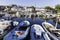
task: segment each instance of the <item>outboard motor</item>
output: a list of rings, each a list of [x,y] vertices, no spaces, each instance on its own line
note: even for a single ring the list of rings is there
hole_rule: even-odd
[[[30,32],[30,35],[31,35],[31,40],[50,40],[49,37],[47,38],[47,36],[44,30],[40,25],[37,24],[35,24],[31,26],[31,32]],[[46,37],[45,37],[46,36]],[[47,39],[46,38],[47,38]]]
[[[20,22],[14,21],[13,22],[13,26],[17,26],[19,23]]]

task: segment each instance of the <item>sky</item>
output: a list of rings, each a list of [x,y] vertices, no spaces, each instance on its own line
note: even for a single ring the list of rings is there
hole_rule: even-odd
[[[34,6],[39,7],[52,6],[52,7],[55,6],[56,4],[60,4],[60,0],[0,0],[0,5],[10,5],[14,4],[24,6]]]

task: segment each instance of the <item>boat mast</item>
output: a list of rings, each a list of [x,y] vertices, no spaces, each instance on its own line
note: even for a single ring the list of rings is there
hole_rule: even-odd
[[[56,19],[56,23],[55,28],[57,28],[58,22],[59,17],[57,15]]]

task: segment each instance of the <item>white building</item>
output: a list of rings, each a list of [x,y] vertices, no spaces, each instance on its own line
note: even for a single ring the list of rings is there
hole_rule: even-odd
[[[25,7],[25,11],[32,12],[33,8],[31,7]]]
[[[42,9],[38,7],[37,6],[35,10],[38,11],[40,11]]]
[[[23,13],[24,9],[23,7],[17,7],[15,6],[11,8],[11,11],[22,11]]]

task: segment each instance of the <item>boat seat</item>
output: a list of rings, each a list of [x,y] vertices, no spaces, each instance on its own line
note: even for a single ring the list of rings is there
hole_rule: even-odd
[[[57,36],[60,36],[60,29],[54,28],[49,28],[49,30],[55,34],[57,34]]]
[[[49,30],[54,31],[56,31],[60,32],[60,29],[54,28],[49,28]]]
[[[60,36],[60,32],[53,32],[59,34]]]

